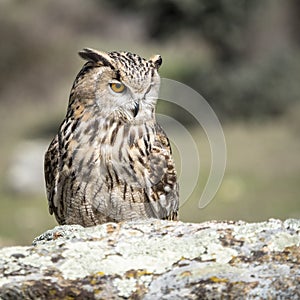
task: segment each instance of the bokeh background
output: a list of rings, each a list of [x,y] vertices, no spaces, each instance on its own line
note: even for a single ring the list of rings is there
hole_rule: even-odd
[[[218,116],[223,127],[227,143],[228,153],[227,168],[223,183],[214,200],[205,209],[198,209],[198,201],[209,170],[209,148],[202,131],[187,112],[181,112],[175,107],[161,103],[159,110],[176,118],[194,134],[201,154],[201,173],[199,184],[188,201],[181,208],[181,220],[197,222],[213,219],[257,221],[273,218],[300,218],[300,117],[300,2],[296,0],[196,0],[183,1],[171,0],[132,1],[60,0],[0,0],[0,142],[0,246],[18,244],[29,244],[35,236],[56,225],[54,217],[49,215],[43,181],[43,154],[58,128],[65,114],[71,85],[83,62],[77,55],[78,50],[88,47],[110,51],[115,50],[128,50],[146,57],[158,53],[163,56],[162,76],[187,84],[205,97]],[[180,151],[175,151],[176,160],[180,160]]]

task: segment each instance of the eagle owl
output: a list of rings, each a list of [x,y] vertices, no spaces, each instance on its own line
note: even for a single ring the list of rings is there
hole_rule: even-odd
[[[179,206],[177,177],[168,139],[162,128],[155,121],[155,109],[160,83],[158,70],[163,60],[158,54],[147,60],[129,52],[103,52],[87,48],[78,53],[86,62],[77,76],[72,87],[66,116],[59,129],[58,133],[52,141],[45,155],[45,179],[50,213],[54,214],[59,224],[79,224],[83,226],[90,226],[111,221],[115,222],[148,218],[154,218],[176,220]]]

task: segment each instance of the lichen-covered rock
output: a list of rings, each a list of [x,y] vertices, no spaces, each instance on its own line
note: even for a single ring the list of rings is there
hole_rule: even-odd
[[[32,246],[4,248],[0,250],[0,299],[118,299],[122,298],[139,299],[266,299],[300,299],[300,220],[289,219],[283,222],[275,219],[260,223],[230,222],[209,222],[198,224],[155,220],[151,219],[137,222],[113,223],[87,228],[75,225],[71,226],[58,226],[35,239]]]

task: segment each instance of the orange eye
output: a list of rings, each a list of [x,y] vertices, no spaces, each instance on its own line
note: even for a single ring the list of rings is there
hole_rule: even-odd
[[[125,85],[121,83],[110,83],[110,88],[116,93],[122,93],[125,89]]]

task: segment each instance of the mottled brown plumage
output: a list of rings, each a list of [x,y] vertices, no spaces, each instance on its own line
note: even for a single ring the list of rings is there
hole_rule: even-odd
[[[67,113],[58,133],[51,143],[45,157],[45,177],[50,214],[54,213],[59,224],[79,224],[85,226],[90,226],[110,221],[120,221],[146,218],[177,219],[178,209],[178,183],[170,146],[167,136],[155,120],[155,107],[159,89],[160,79],[157,71],[161,64],[161,57],[157,55],[148,60],[127,52],[115,52],[107,53],[89,49],[85,49],[78,54],[87,61],[77,76],[72,87]]]

